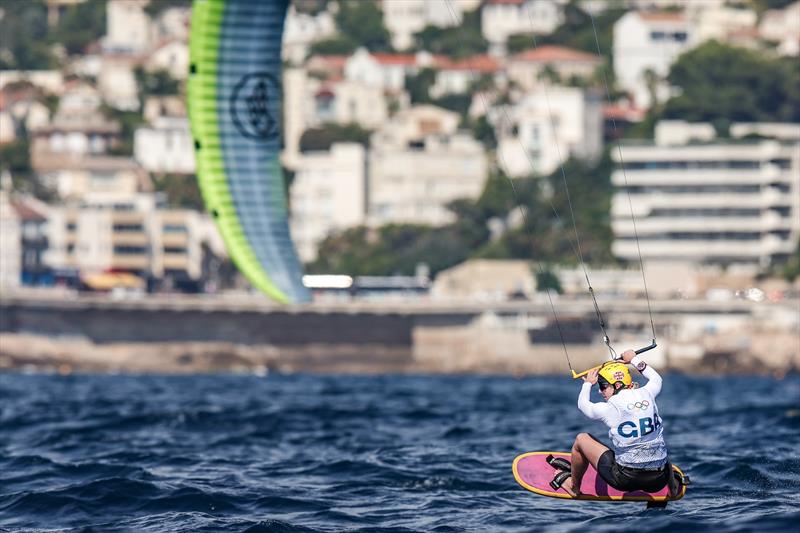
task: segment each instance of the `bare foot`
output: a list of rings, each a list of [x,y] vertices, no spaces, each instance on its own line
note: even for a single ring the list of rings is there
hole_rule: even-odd
[[[563,482],[561,486],[568,494],[574,498],[578,497],[581,494],[579,488],[577,491],[573,486],[573,480],[571,476]]]

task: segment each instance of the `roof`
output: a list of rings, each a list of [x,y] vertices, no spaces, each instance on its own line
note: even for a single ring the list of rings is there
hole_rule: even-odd
[[[555,45],[545,45],[519,53],[512,58],[513,61],[540,62],[544,63],[555,62],[586,62],[601,63],[602,60],[600,56],[574,49]]]
[[[604,118],[609,119],[622,120],[630,122],[639,122],[644,119],[646,112],[645,110],[617,105],[608,105],[603,107],[602,112]]]
[[[522,4],[527,0],[487,0],[485,5],[520,5]]]
[[[670,22],[681,23],[685,22],[685,15],[681,12],[665,12],[645,11],[641,11],[637,13],[641,19],[647,22]]]
[[[466,70],[480,72],[495,72],[501,68],[499,62],[495,59],[487,55],[478,55],[459,60],[454,60],[444,57],[436,59],[436,67],[442,70]]]
[[[334,70],[343,70],[349,57],[345,55],[314,55],[307,61],[306,65],[311,71],[315,68],[319,69]]]
[[[16,212],[18,216],[21,220],[42,221],[47,221],[47,216],[34,205],[33,202],[20,198],[13,198],[10,203],[12,207]]]
[[[416,64],[416,56],[412,54],[401,54],[379,53],[372,53],[371,55],[380,65],[406,65],[410,66]]]

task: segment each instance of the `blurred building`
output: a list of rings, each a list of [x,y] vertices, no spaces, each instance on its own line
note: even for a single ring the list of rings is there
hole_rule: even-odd
[[[624,15],[614,24],[613,61],[618,86],[631,94],[637,107],[648,108],[653,104],[653,95],[659,102],[669,97],[669,88],[663,81],[669,72],[670,66],[681,54],[693,47],[696,41],[693,26],[683,12],[656,12],[630,11]]]
[[[310,262],[316,259],[318,244],[332,232],[363,224],[366,213],[366,150],[362,145],[353,143],[334,143],[329,150],[303,153],[299,158],[290,192],[291,217],[290,221],[292,238],[301,261]]]
[[[300,154],[300,139],[307,129],[331,123],[344,125],[355,124],[369,130],[377,128],[387,120],[389,115],[389,98],[382,87],[355,80],[347,80],[336,74],[321,80],[303,68],[288,68],[284,70],[283,83],[284,104],[283,108],[284,148],[282,155],[282,161],[285,166],[293,169],[297,167]]]
[[[294,5],[290,5],[284,24],[282,55],[283,59],[294,65],[299,65],[305,60],[311,45],[316,41],[331,37],[336,34],[336,26],[332,14],[326,10],[313,14],[298,12]]]
[[[184,118],[163,116],[156,119],[148,126],[137,128],[134,135],[134,156],[137,162],[146,170],[153,173],[172,174],[193,174],[195,170],[195,160],[194,143],[190,130],[188,119]]]
[[[507,111],[494,111],[498,142],[498,162],[503,171],[510,176],[518,177],[536,173],[542,175],[551,173],[570,157],[593,162],[601,155],[603,143],[602,97],[598,94],[578,88],[540,86],[537,90],[527,93],[526,97]]]
[[[148,173],[131,159],[123,157],[97,156],[85,157],[76,161],[68,161],[61,165],[53,160],[41,162],[35,167],[39,173],[43,183],[54,191],[63,200],[69,202],[86,202],[93,203],[100,199],[113,199],[113,203],[126,203],[138,192],[152,191],[152,184]]]
[[[506,50],[506,42],[511,35],[518,34],[550,34],[563,22],[563,14],[562,3],[558,0],[486,0],[481,9],[481,30],[484,37],[490,44],[490,53],[497,55],[504,55]]]
[[[109,53],[132,55],[138,55],[144,53],[151,47],[154,34],[151,20],[145,9],[151,0],[108,0],[106,7],[106,35],[103,40],[103,49]]]
[[[778,52],[786,56],[796,56],[800,55],[800,0],[781,9],[769,10],[764,13],[758,28],[761,38],[765,40],[774,42],[778,44]]]
[[[154,47],[148,54],[144,64],[145,68],[149,71],[167,71],[173,79],[180,80],[184,80],[188,77],[189,69],[189,48],[186,41],[177,39],[169,39],[161,42]]]
[[[26,285],[46,285],[51,283],[52,279],[50,269],[43,259],[48,247],[47,226],[49,209],[47,205],[32,197],[19,196],[11,199],[11,207],[16,213],[20,229],[20,264],[21,284]]]
[[[426,26],[449,27],[460,25],[463,19],[463,12],[475,9],[480,4],[480,0],[452,0],[442,1],[420,0],[405,0],[400,2],[389,0],[382,0],[383,23],[391,35],[392,48],[399,50],[406,50],[414,45],[414,34],[423,30]]]
[[[12,208],[9,195],[4,184],[0,191],[0,290],[18,287],[21,282],[21,231],[19,218],[16,211]],[[7,180],[5,175],[2,180]]]
[[[710,264],[747,264],[765,266],[777,260],[785,260],[795,251],[800,233],[800,124],[774,125],[737,125],[731,130],[743,133],[776,131],[783,134],[783,139],[741,140],[714,139],[711,126],[674,121],[657,125],[655,143],[623,143],[624,170],[617,151],[612,154],[620,166],[612,175],[612,182],[616,190],[612,203],[613,254],[622,259],[637,260],[639,245],[644,259],[668,259]],[[637,246],[628,200],[629,192],[639,241]]]
[[[509,81],[513,82],[520,88],[526,91],[533,90],[539,87],[544,83],[554,83],[547,77],[550,73],[564,82],[574,79],[588,80],[593,77],[598,68],[602,65],[603,60],[600,56],[561,46],[545,45],[518,53],[509,59],[507,68]]]
[[[528,297],[536,291],[536,280],[532,263],[526,260],[495,260],[477,259],[467,261],[440,272],[436,277],[431,289],[431,296],[437,299],[459,300],[506,301],[514,295],[518,297]]]
[[[451,222],[455,216],[445,207],[453,200],[465,198],[478,198],[488,176],[488,159],[483,146],[469,135],[457,133],[459,115],[433,106],[423,105],[401,111],[372,136],[368,168],[368,218],[371,225],[380,225],[391,223],[411,223],[441,225]]]
[[[360,48],[347,59],[344,68],[344,75],[345,79],[381,89],[390,93],[404,92],[406,76],[417,74],[421,68],[435,68],[436,57],[424,51],[414,54],[372,53],[364,48]]]
[[[502,84],[504,72],[500,63],[495,59],[487,55],[480,55],[458,60],[453,60],[443,57],[436,60],[436,75],[434,84],[430,88],[430,97],[437,98],[447,94],[461,94],[471,92],[472,86],[483,79],[489,80],[493,87]]]
[[[93,204],[51,207],[48,228],[49,247],[46,253],[46,263],[55,270],[77,272],[82,277],[108,272],[127,272],[143,279],[157,279],[169,288],[198,289],[203,277],[204,243],[214,239],[208,233],[213,230],[205,215],[194,211],[165,209],[158,208],[153,195],[138,195],[133,202],[123,205]]]

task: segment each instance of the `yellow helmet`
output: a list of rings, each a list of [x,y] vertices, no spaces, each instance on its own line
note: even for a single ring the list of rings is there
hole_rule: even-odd
[[[604,364],[603,364],[598,373],[600,379],[613,386],[618,382],[621,382],[626,387],[630,386],[632,382],[631,375],[627,366],[625,363],[617,361],[610,361]]]

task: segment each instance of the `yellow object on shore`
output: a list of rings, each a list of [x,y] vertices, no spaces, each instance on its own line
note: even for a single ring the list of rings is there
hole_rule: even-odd
[[[82,283],[86,285],[89,289],[99,291],[107,291],[119,288],[145,290],[145,281],[141,278],[129,273],[117,272],[115,273],[105,273],[86,276],[81,278]]]

